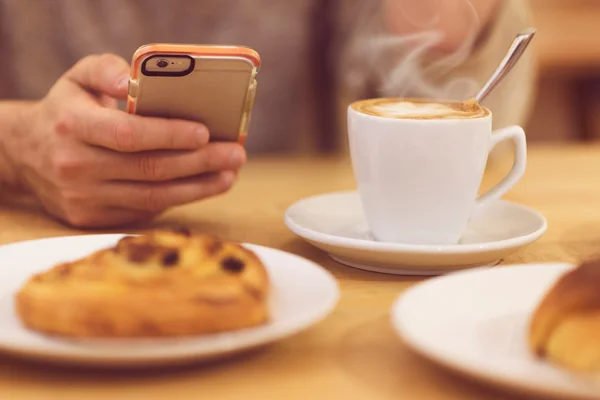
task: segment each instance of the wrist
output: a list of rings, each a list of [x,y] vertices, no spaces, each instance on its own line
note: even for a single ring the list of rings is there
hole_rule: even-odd
[[[35,102],[31,101],[5,101],[0,103],[0,121],[2,128],[0,128],[0,185],[9,187],[20,191],[25,189],[19,174],[17,142],[25,135],[29,132],[32,119],[32,110]]]

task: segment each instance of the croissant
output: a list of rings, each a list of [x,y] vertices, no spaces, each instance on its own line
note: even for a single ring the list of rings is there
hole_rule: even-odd
[[[586,262],[562,275],[545,295],[535,310],[529,326],[528,339],[528,345],[535,354],[565,368],[578,372],[600,372],[600,260]]]

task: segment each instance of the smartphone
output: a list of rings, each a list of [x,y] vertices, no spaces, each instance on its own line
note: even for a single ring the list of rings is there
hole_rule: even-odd
[[[132,58],[127,105],[127,111],[137,115],[190,120],[201,122],[209,128],[211,141],[236,141],[243,144],[246,137],[257,86],[256,76],[260,68],[260,56],[254,49],[241,46],[167,44],[148,44],[137,49]]]

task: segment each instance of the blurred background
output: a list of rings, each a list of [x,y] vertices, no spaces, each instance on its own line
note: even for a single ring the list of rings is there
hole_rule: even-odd
[[[526,128],[529,143],[537,142],[586,141],[600,138],[600,0],[529,0],[533,11],[534,25],[538,30],[532,49],[536,52],[538,64],[538,79],[533,109]]]
[[[247,148],[250,152],[275,153],[299,151],[346,151],[344,122],[347,101],[340,101],[340,110],[333,109],[335,87],[343,78],[345,86],[353,85],[348,101],[355,96],[378,96],[382,93],[372,93],[374,86],[391,86],[387,94],[425,97],[422,87],[429,90],[436,80],[431,79],[420,85],[419,62],[419,45],[428,39],[424,36],[417,40],[399,36],[393,40],[385,36],[374,42],[357,40],[371,34],[371,25],[358,23],[379,3],[373,0],[250,0],[242,2],[235,0],[0,0],[0,47],[6,62],[0,63],[0,98],[42,98],[59,76],[79,59],[92,53],[113,52],[128,61],[137,47],[149,42],[245,44],[255,48],[261,55],[263,65]],[[538,32],[530,47],[537,65],[537,73],[532,76],[528,66],[518,79],[513,71],[513,84],[508,84],[509,78],[495,90],[498,100],[487,104],[494,112],[495,121],[521,124],[523,115],[527,115],[525,126],[529,143],[542,142],[585,141],[600,138],[600,94],[600,0],[505,0],[511,12],[502,12],[500,27],[485,52],[480,54],[487,68],[469,66],[468,59],[464,71],[456,71],[458,76],[484,82],[500,60],[514,36],[524,23],[535,26]],[[411,5],[413,12],[427,1],[405,0],[397,4]],[[463,94],[450,93],[450,98],[462,98],[475,92],[467,89]],[[520,93],[529,94],[533,77],[535,90],[532,100]],[[447,72],[443,68],[434,68],[440,78]],[[424,15],[436,11],[425,8],[419,12]],[[333,115],[339,115],[340,121],[333,121]],[[362,34],[352,35],[355,28]]]

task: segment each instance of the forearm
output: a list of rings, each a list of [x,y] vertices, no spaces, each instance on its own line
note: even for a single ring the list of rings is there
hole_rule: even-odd
[[[33,104],[33,102],[27,101],[0,101],[0,186],[6,185],[17,188],[19,187],[19,182],[13,159],[19,155],[13,154],[10,148],[10,142],[15,140],[28,126],[29,122],[26,116],[27,112]]]
[[[478,36],[488,24],[492,17],[496,8],[503,0],[382,0],[382,9],[387,27],[393,34],[405,35],[427,30],[437,30],[441,32],[443,37],[436,47],[436,51],[451,52],[455,50],[473,35]]]

